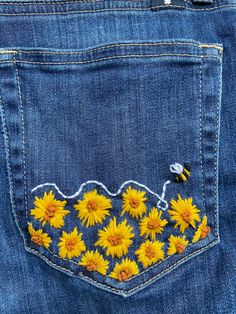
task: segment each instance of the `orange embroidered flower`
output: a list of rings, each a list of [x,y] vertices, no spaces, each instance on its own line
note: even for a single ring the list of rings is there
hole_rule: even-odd
[[[133,276],[138,274],[139,272],[138,266],[137,265],[135,261],[131,261],[131,260],[127,258],[121,261],[123,262],[120,263],[116,263],[114,270],[111,272],[110,277],[122,282],[123,281],[130,279]]]
[[[146,212],[147,208],[146,209],[145,201],[148,199],[145,197],[146,193],[145,191],[138,191],[134,189],[129,186],[126,191],[122,194],[123,200],[123,204],[122,209],[121,216],[123,216],[125,212],[128,212],[131,217],[136,218],[142,217],[142,215]]]
[[[181,236],[175,236],[171,235],[169,238],[169,242],[168,255],[179,254],[183,253],[185,250],[185,249],[189,242],[186,238],[185,236],[179,237]]]
[[[28,230],[30,235],[31,235],[31,241],[40,246],[43,246],[48,249],[50,244],[52,240],[51,239],[47,233],[44,233],[42,229],[36,230],[33,227],[31,222],[28,226]]]
[[[193,243],[198,241],[199,239],[203,239],[207,237],[208,236],[210,232],[210,228],[207,224],[207,217],[205,214],[204,216],[201,223],[197,229],[197,231],[195,233],[192,241]]]
[[[78,234],[78,231],[76,227],[75,227],[73,231],[70,233],[66,233],[64,230],[62,233],[62,237],[60,237],[60,242],[58,243],[59,249],[59,256],[63,258],[73,259],[71,258],[76,257],[77,257],[81,255],[82,252],[86,250],[86,247],[84,242],[82,239],[82,233]]]
[[[116,256],[120,258],[122,255],[126,255],[128,251],[128,249],[132,243],[132,237],[133,239],[134,235],[132,232],[133,228],[132,227],[128,225],[126,220],[123,221],[119,224],[117,224],[115,216],[110,222],[108,226],[98,232],[99,239],[95,244],[96,246],[100,246],[104,249],[106,249],[106,255],[110,255],[114,258]]]
[[[164,226],[168,223],[166,219],[161,219],[162,213],[163,212],[158,212],[157,208],[153,208],[149,214],[140,221],[140,236],[141,236],[145,235],[147,239],[149,235],[153,241],[154,239],[155,241],[157,233],[158,234],[161,234],[163,231]]]
[[[200,217],[198,213],[201,211],[196,207],[197,206],[192,204],[192,198],[182,199],[180,195],[178,195],[178,197],[177,201],[173,199],[170,202],[172,209],[168,211],[170,215],[172,220],[176,221],[175,228],[178,227],[180,228],[180,232],[183,233],[189,226],[190,225],[194,228],[196,227],[195,222],[196,221],[200,221]]]
[[[34,202],[35,208],[31,210],[31,215],[36,219],[40,220],[43,226],[47,223],[49,223],[51,227],[60,228],[64,226],[64,217],[69,214],[69,211],[64,209],[65,204],[66,206],[66,201],[64,200],[65,201],[56,200],[52,191],[48,192],[50,193],[45,192],[43,198],[41,198],[35,197],[35,201]]]
[[[102,223],[102,222],[106,217],[110,215],[109,209],[113,208],[112,207],[111,200],[106,197],[103,195],[99,195],[96,190],[94,190],[83,194],[85,195],[83,200],[78,200],[78,203],[74,206],[75,208],[78,212],[78,216],[82,221],[83,225],[84,224],[86,223],[86,227],[92,226],[98,223]]]
[[[143,243],[142,243],[140,247],[135,253],[138,257],[138,261],[142,263],[144,267],[145,268],[159,261],[164,259],[164,253],[163,249],[164,243],[162,243],[158,241],[151,242],[150,240],[147,240]]]
[[[102,274],[103,275],[105,275],[109,266],[109,262],[103,258],[103,257],[97,250],[95,251],[89,251],[85,253],[82,257],[80,262],[78,264],[86,267],[88,271],[93,272],[91,271],[96,271]]]

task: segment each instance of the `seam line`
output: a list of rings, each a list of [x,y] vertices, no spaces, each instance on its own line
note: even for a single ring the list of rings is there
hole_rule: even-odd
[[[202,58],[210,58],[219,59],[220,57],[213,55],[204,55],[184,54],[148,54],[144,55],[140,54],[135,54],[133,55],[120,55],[95,59],[88,60],[88,61],[77,61],[65,62],[40,62],[36,61],[16,60],[6,60],[0,61],[0,63],[14,62],[19,63],[33,64],[50,65],[56,65],[77,64],[86,64],[95,62],[99,62],[107,60],[117,59],[132,58],[142,58],[169,57],[173,56],[178,57],[194,57],[199,59]]]
[[[21,13],[0,13],[0,16],[20,16],[41,15],[65,15],[69,14],[86,13],[95,13],[113,11],[150,11],[151,9],[152,8],[140,8],[136,7],[138,8],[119,8],[90,10],[80,10],[70,11],[64,12],[66,11],[58,12],[41,12]],[[169,5],[168,8],[175,8],[179,9],[180,8],[185,10],[196,11],[210,11],[219,9],[224,8],[235,8],[236,6],[236,5],[230,4],[232,5],[224,5],[216,7],[210,8],[201,9],[197,9],[185,7],[184,8],[180,6],[173,6]],[[167,10],[166,6],[160,6],[158,7],[153,7],[152,9],[158,9],[163,7]]]

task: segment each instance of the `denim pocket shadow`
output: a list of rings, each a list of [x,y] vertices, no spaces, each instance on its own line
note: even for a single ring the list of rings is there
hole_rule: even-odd
[[[2,128],[4,137],[12,208],[27,251],[36,254],[52,266],[70,275],[84,280],[103,289],[126,297],[138,291],[186,261],[219,242],[218,223],[218,152],[220,112],[222,47],[217,44],[175,41],[148,43],[116,43],[83,51],[65,51],[45,49],[1,49],[0,54],[0,79]],[[170,166],[177,164],[182,167],[181,173],[171,173]],[[190,218],[185,210],[186,205],[191,212]],[[153,214],[154,220],[145,225]]]

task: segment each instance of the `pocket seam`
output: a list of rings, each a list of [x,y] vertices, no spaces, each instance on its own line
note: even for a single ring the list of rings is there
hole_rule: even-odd
[[[110,290],[118,292],[124,292],[128,293],[136,290],[144,286],[150,282],[161,276],[173,268],[177,265],[182,264],[186,260],[197,253],[205,250],[210,247],[219,242],[218,238],[216,241],[212,241],[206,246],[196,250],[179,260],[151,278],[147,281],[129,290],[116,289],[111,286],[107,284],[102,284],[93,279],[82,274],[78,276],[73,272],[68,269],[55,264],[49,259],[44,255],[33,249],[25,245],[27,251],[37,252],[42,258],[58,268],[66,271],[72,274],[76,277],[83,277],[90,281],[95,282],[98,286],[106,287]],[[25,152],[26,146],[25,139],[24,116],[19,76],[17,66],[18,61],[14,60],[12,64],[14,69],[14,64],[15,66],[18,94],[20,105],[19,105],[21,121],[23,153],[22,159],[24,167],[24,183],[25,181],[24,194],[25,201],[27,220],[28,220],[27,188],[26,164],[25,163]],[[218,135],[219,127],[216,132],[215,147],[215,154],[216,158],[215,163],[215,189],[217,193],[217,178],[218,148]],[[220,95],[220,88],[221,84],[220,75],[218,75],[218,88],[217,111],[217,119],[216,124],[219,125],[219,117]],[[9,141],[7,130],[7,125],[2,122],[3,126],[3,130],[5,127],[5,133],[6,141],[8,141],[8,144],[4,145],[6,150],[9,145]],[[215,208],[215,220],[216,232],[218,231],[217,216],[217,205]],[[197,55],[196,57],[201,58],[200,71],[202,71],[204,56]],[[2,100],[0,98],[1,104],[1,111],[2,121],[4,118],[4,109],[2,104]],[[160,263],[158,263],[150,267],[144,271],[139,274],[140,275],[145,272],[149,271],[152,268],[156,267]],[[14,189],[9,176],[10,188],[12,191],[12,196]],[[221,60],[220,57],[212,56],[208,55],[207,57]],[[201,72],[200,81],[200,87],[202,90],[202,74]],[[56,257],[61,259],[60,257],[49,250],[52,255]],[[14,204],[14,213],[17,219],[18,217]],[[8,162],[11,170],[10,160],[9,158]],[[202,96],[200,96],[201,101],[202,103]],[[200,119],[202,119],[202,115],[200,115]],[[218,233],[214,233],[216,237]],[[173,53],[168,55],[173,56]],[[8,149],[8,156],[10,152]],[[22,233],[24,240],[25,244],[25,239]],[[204,202],[205,204],[205,200],[203,196]],[[192,245],[190,243],[189,247]],[[7,160],[7,153],[6,158]],[[9,174],[12,175],[12,173]],[[13,199],[14,202],[14,196]]]

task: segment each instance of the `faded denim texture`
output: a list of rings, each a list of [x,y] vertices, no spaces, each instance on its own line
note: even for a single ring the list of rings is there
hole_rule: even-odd
[[[0,140],[1,176],[0,184],[1,200],[0,223],[1,229],[0,256],[0,309],[1,313],[164,313],[235,313],[235,210],[235,144],[234,140],[235,114],[234,110],[236,69],[235,50],[236,1],[190,2],[174,1],[168,5],[161,1],[110,1],[35,2],[5,2],[0,4],[1,47],[0,54],[1,136]],[[55,183],[65,195],[73,195],[85,181],[96,180],[105,185],[110,191],[115,192],[128,180],[134,180],[161,195],[164,183],[172,178],[168,166],[176,162],[191,164],[191,177],[185,185],[168,183],[164,200],[169,201],[179,193],[185,197],[192,197],[202,213],[207,215],[212,232],[209,237],[190,246],[183,255],[170,257],[154,267],[140,270],[140,274],[129,281],[120,283],[98,274],[86,274],[76,266],[57,257],[57,244],[52,245],[53,254],[31,243],[27,228],[27,220],[37,224],[30,214],[35,196],[42,197],[45,191],[53,190],[58,199],[62,199],[54,186],[37,186],[46,183]],[[75,225],[83,232],[88,248],[92,249],[100,226],[89,229],[81,224],[72,210],[75,200],[67,199],[72,214],[65,222],[65,230],[70,231]],[[111,216],[119,217],[121,198],[113,197],[114,212]],[[85,186],[83,192],[96,188],[108,197],[103,187],[90,183]],[[159,200],[151,193],[147,192],[151,209]],[[128,255],[132,260],[140,242],[135,242]],[[138,235],[138,227],[127,214],[127,221]],[[60,231],[54,230],[50,237],[59,240]],[[167,228],[169,233],[178,234],[171,223]],[[168,241],[164,234],[158,238],[164,242]],[[45,229],[49,234],[52,230],[46,225]],[[167,217],[167,212],[163,210],[163,218]],[[189,229],[186,234],[193,237]]]

